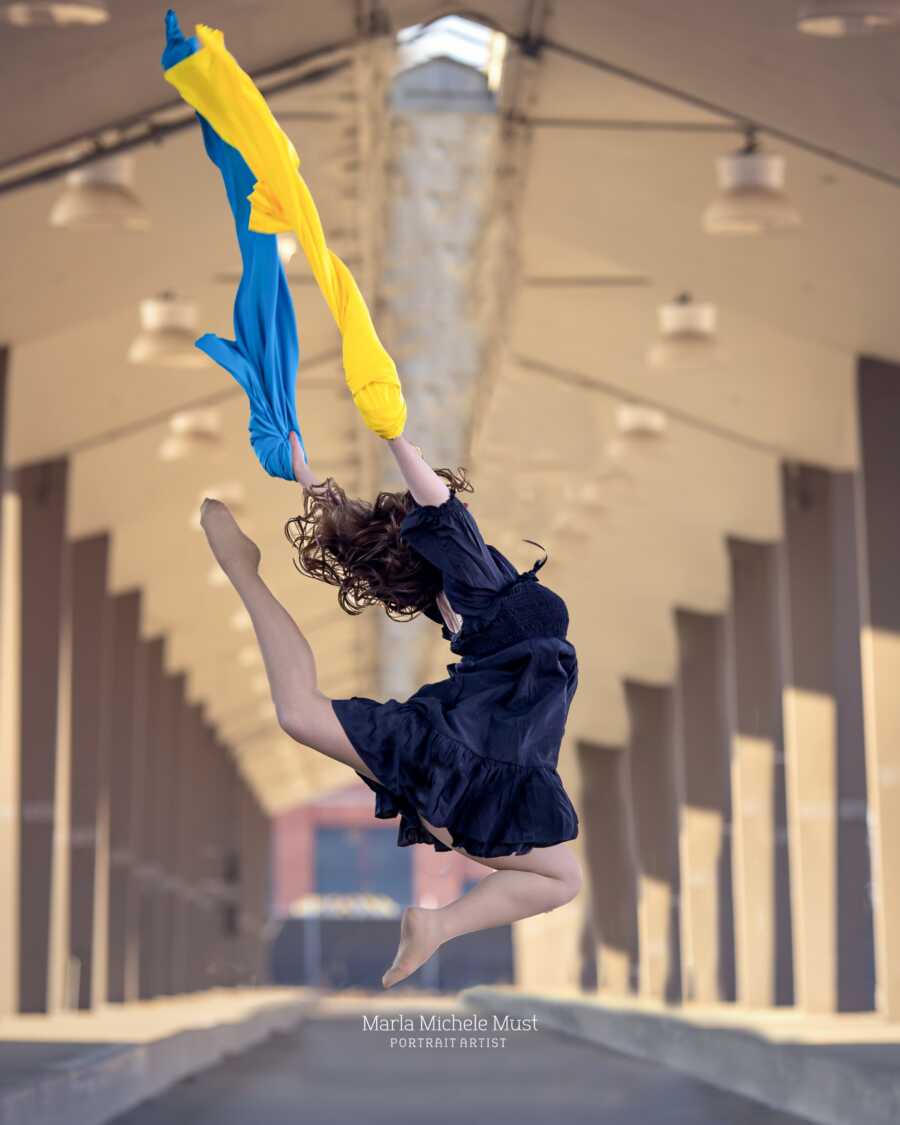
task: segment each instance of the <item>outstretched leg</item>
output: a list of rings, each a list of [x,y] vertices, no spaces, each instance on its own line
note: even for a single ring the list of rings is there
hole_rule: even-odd
[[[287,611],[270,591],[258,572],[260,557],[259,549],[240,529],[226,505],[207,498],[201,507],[201,523],[217,561],[232,583],[249,613],[262,654],[279,724],[294,739],[378,781],[353,747],[333,710],[330,699],[318,690],[314,655],[307,640]]]
[[[383,982],[386,989],[404,979],[425,963],[444,942],[460,935],[516,921],[555,909],[572,900],[582,887],[582,871],[573,850],[565,843],[535,849],[524,855],[499,857],[488,859],[471,855],[461,848],[455,849],[494,871],[452,903],[437,909],[409,907],[402,914],[400,943],[394,962],[384,975]],[[451,844],[451,838],[445,829],[432,826],[422,818],[426,828],[444,843]]]

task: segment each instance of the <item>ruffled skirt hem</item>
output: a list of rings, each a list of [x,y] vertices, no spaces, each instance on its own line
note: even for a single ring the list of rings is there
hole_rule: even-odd
[[[578,817],[555,768],[540,765],[524,766],[487,758],[437,729],[419,709],[393,700],[383,703],[361,697],[332,701],[333,708],[354,748],[378,781],[356,772],[375,795],[375,815],[379,820],[400,817],[397,845],[430,844],[439,852],[452,850],[427,830],[419,817],[449,832],[453,845],[481,859],[526,854],[536,847],[548,847],[578,837]]]

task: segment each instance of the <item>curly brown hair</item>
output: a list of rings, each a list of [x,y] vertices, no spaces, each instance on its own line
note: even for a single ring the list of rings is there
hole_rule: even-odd
[[[302,573],[338,588],[338,603],[347,614],[358,615],[368,606],[380,603],[391,620],[407,621],[431,605],[444,584],[440,571],[400,539],[400,523],[415,505],[410,492],[380,491],[373,503],[349,497],[331,476],[323,481],[303,488],[304,511],[285,523],[285,534],[295,550],[294,566]],[[474,492],[463,470],[435,469],[455,492]]]

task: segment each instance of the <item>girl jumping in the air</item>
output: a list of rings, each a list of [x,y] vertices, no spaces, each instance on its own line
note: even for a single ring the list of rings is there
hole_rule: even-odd
[[[351,614],[376,603],[397,620],[423,613],[438,624],[459,662],[448,666],[449,678],[423,686],[407,700],[330,699],[318,689],[314,655],[302,632],[259,575],[260,553],[221,502],[204,500],[200,519],[213,553],[248,610],[263,656],[279,723],[297,742],[350,766],[374,792],[376,817],[400,817],[398,846],[426,843],[441,851],[455,849],[494,871],[456,901],[437,909],[410,907],[403,911],[399,949],[382,982],[387,988],[415,972],[447,939],[547,912],[571,900],[581,888],[581,870],[568,841],[578,835],[578,818],[555,767],[579,673],[564,601],[537,579],[546,557],[522,574],[484,538],[458,492],[473,491],[464,475],[431,468],[405,436],[406,411],[395,368],[378,340],[361,296],[347,268],[328,248],[294,150],[250,80],[226,50],[220,33],[198,26],[196,38],[184,38],[172,12],[168,13],[164,75],[199,113],[207,153],[222,173],[243,255],[243,275],[235,306],[235,341],[205,335],[197,344],[235,376],[249,395],[251,443],[266,471],[302,484],[303,511],[285,526],[301,572],[338,587],[340,605]],[[333,478],[318,479],[306,457],[295,412],[297,325],[273,233],[294,229],[343,335],[346,382],[368,425],[387,442],[408,486],[405,492],[381,492],[373,503],[349,498]]]

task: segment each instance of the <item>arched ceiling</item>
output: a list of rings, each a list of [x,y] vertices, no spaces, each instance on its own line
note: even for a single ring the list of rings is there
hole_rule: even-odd
[[[476,12],[517,38],[544,42],[527,60],[511,45],[499,107],[510,118],[497,159],[498,191],[483,234],[504,249],[491,266],[493,349],[479,387],[467,468],[477,488],[471,507],[486,535],[523,568],[535,559],[534,538],[552,553],[541,579],[566,596],[583,674],[569,722],[578,733],[612,744],[625,736],[622,677],[664,681],[674,670],[673,606],[719,611],[728,601],[725,536],[776,537],[780,532],[779,462],[787,457],[843,468],[855,465],[854,364],[859,352],[900,358],[896,313],[900,156],[896,36],[831,43],[797,34],[791,4],[644,0],[482,1]],[[252,635],[235,626],[236,596],[207,582],[212,558],[191,520],[203,493],[222,481],[240,481],[271,586],[307,629],[319,657],[321,687],[332,695],[372,694],[377,653],[374,609],[352,620],[337,609],[332,590],[296,575],[282,528],[298,503],[293,487],[262,475],[246,441],[246,406],[217,367],[178,373],[133,368],[125,360],[141,299],[169,287],[198,301],[201,329],[229,333],[237,254],[220,184],[193,128],[135,149],[137,189],[152,218],[152,233],[85,235],[51,229],[45,219],[61,184],[53,179],[0,195],[6,267],[0,279],[0,336],[12,349],[8,450],[11,463],[71,454],[70,534],[111,533],[114,587],[144,590],[145,634],[165,633],[169,667],[187,670],[192,698],[200,701],[273,811],[346,780],[346,770],[302,751],[279,734],[252,662]],[[201,18],[224,29],[229,46],[252,74],[313,54],[309,67],[345,62],[316,80],[272,96],[271,104],[298,148],[331,245],[366,282],[375,317],[383,264],[376,239],[386,202],[367,188],[383,170],[384,150],[367,142],[372,112],[367,28],[387,34],[450,9],[425,2],[308,4],[224,2],[179,6],[184,27]],[[9,112],[0,150],[9,180],[16,159],[175,102],[159,71],[162,11],[113,0],[111,22],[98,30],[0,31],[0,84]],[[290,267],[301,332],[300,415],[313,465],[363,495],[377,491],[376,440],[361,424],[343,386],[336,329],[304,266]],[[760,124],[762,144],[788,156],[788,191],[804,217],[801,229],[783,238],[714,239],[701,231],[700,214],[714,191],[713,158],[737,147],[739,119]],[[727,366],[707,373],[659,373],[644,364],[659,304],[685,288],[716,303]],[[221,409],[226,437],[217,455],[164,464],[155,454],[172,411],[209,400]],[[667,410],[667,433],[657,441],[623,441],[616,433],[616,407],[633,398]],[[437,675],[452,656],[436,635],[432,659]],[[596,480],[593,504],[579,490]]]

